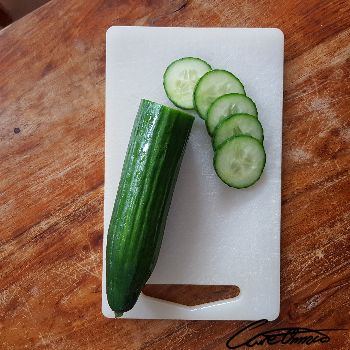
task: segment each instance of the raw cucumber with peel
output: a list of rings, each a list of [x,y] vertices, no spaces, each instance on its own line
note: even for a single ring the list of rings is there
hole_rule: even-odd
[[[106,279],[107,297],[109,305],[116,315],[120,316],[134,306],[142,289],[151,275],[157,260],[162,240],[166,220],[175,184],[186,145],[194,119],[192,115],[146,100],[142,100],[135,120],[126,155],[108,231],[106,255]]]

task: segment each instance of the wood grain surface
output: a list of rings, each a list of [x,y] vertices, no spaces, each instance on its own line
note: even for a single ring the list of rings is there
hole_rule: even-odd
[[[226,339],[248,322],[111,320],[105,319],[101,313],[102,234],[103,220],[105,32],[112,25],[262,27],[279,27],[285,34],[285,77],[283,150],[281,292],[281,313],[278,319],[264,326],[262,330],[278,327],[342,328],[346,331],[329,332],[330,343],[309,345],[267,345],[254,347],[261,349],[350,349],[350,152],[350,1],[211,0],[173,1],[54,0],[38,10],[0,31],[0,336],[0,349],[226,349]]]

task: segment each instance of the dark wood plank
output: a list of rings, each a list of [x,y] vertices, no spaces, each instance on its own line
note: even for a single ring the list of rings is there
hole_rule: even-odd
[[[206,1],[111,1],[53,0],[48,4],[0,32],[0,224],[0,337],[3,349],[35,348],[73,349],[224,349],[228,336],[248,322],[107,320],[100,314],[101,300],[102,234],[104,145],[104,92],[105,30],[112,25],[199,26],[249,27],[270,26],[281,28],[285,34],[285,89],[283,145],[281,316],[264,328],[294,326],[321,328],[350,328],[349,282],[350,278],[350,177],[349,171],[350,117],[350,1]],[[331,343],[312,345],[313,349],[350,349],[349,332],[338,332],[331,335]],[[306,344],[287,347],[306,350]]]
[[[177,285],[165,284],[147,284],[142,291],[145,295],[164,300],[188,306],[195,306],[211,302],[224,300],[236,297],[240,294],[240,288],[234,285],[191,285],[181,284]]]
[[[4,28],[5,27],[14,21],[12,19],[11,17],[4,7],[0,3],[0,29]]]

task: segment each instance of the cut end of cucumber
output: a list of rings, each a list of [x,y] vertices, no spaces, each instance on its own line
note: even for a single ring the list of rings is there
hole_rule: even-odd
[[[231,138],[226,141],[216,150],[214,158],[214,167],[217,174],[222,181],[229,186],[239,189],[252,186],[260,177],[263,171],[265,165],[266,159],[265,151],[263,146],[259,141],[252,137],[248,136],[237,136]]]
[[[190,120],[193,122],[195,118],[194,117],[194,116],[190,114],[183,111],[166,106],[146,99],[142,99],[140,104],[139,109],[145,109],[149,108],[153,114],[156,108],[158,111],[163,110],[161,111],[169,113],[175,115],[178,119],[179,118]]]
[[[119,318],[123,316],[124,313],[122,312],[114,312],[115,318]]]
[[[199,79],[206,73],[211,70],[211,66],[200,58],[190,57],[185,57],[172,62],[167,68],[163,77],[163,83],[165,91],[168,97],[175,106],[185,109],[194,109],[193,98],[194,89]]]
[[[245,94],[244,86],[237,77],[228,71],[224,70],[215,69],[204,74],[199,80],[195,88],[194,93],[194,105],[197,111],[202,119],[206,119],[208,110],[213,101],[219,97],[226,94],[230,93],[234,93]]]

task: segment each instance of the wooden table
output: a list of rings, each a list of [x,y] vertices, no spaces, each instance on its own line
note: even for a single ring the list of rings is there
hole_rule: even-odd
[[[262,1],[180,0],[146,1],[59,0],[51,2],[0,32],[0,272],[0,349],[225,349],[226,340],[237,330],[249,323],[243,322],[107,320],[101,314],[102,218],[103,211],[105,32],[112,25],[263,27],[279,27],[285,32],[285,84],[283,146],[281,312],[279,319],[261,328],[265,330],[275,327],[350,328],[350,236],[350,152],[350,1],[286,1],[266,0]],[[261,349],[350,349],[350,331],[328,332],[331,339],[328,344],[257,346]]]

